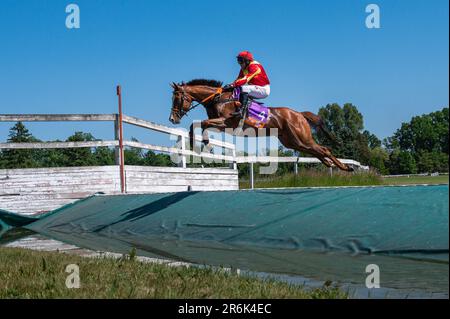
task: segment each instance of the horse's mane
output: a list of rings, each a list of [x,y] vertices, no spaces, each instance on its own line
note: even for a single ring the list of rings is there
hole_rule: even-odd
[[[201,85],[215,87],[222,87],[223,82],[215,80],[205,79],[194,79],[186,83],[186,85],[194,86],[197,85]]]

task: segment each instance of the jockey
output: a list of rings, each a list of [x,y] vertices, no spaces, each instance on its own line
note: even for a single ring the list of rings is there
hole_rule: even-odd
[[[238,78],[232,83],[224,86],[224,90],[228,90],[237,87],[241,87],[240,101],[241,105],[232,115],[235,116],[239,115],[242,117],[247,109],[249,101],[249,96],[256,99],[262,99],[268,97],[270,93],[270,82],[266,73],[263,67],[259,62],[255,61],[252,54],[247,51],[240,52],[237,57],[237,61],[241,68]]]

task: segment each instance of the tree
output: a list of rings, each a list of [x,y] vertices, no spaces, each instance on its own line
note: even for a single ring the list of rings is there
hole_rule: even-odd
[[[393,136],[385,140],[385,144],[392,154],[400,152],[408,152],[413,158],[418,172],[425,173],[435,171],[444,172],[448,172],[448,139],[449,127],[448,108],[443,108],[442,110],[419,116],[413,117],[409,123],[402,123],[401,127],[395,132]],[[391,170],[399,167],[393,164]],[[390,173],[401,173],[395,170]],[[397,160],[396,154],[394,157]],[[404,155],[405,158],[409,157]]]
[[[4,151],[0,150],[0,169],[6,168],[6,163],[7,163],[4,155]]]
[[[331,141],[319,132],[317,135],[319,143],[329,146],[337,157],[350,158],[359,161],[365,165],[369,164],[370,160],[371,149],[381,146],[381,141],[373,134],[367,131],[361,132],[364,128],[363,117],[354,104],[347,103],[341,108],[337,103],[329,104],[319,109],[319,115],[323,120],[328,129],[335,135],[337,141]]]
[[[132,148],[124,149],[124,163],[127,165],[143,165],[143,153],[142,149],[138,148],[130,147]],[[134,142],[138,142],[139,141],[135,138],[133,137],[130,139]]]
[[[389,171],[393,174],[413,174],[417,173],[416,161],[415,160],[411,153],[407,151],[403,151],[395,150],[390,154],[389,161]]]
[[[143,165],[150,166],[169,166],[167,167],[173,166],[171,167],[176,166],[176,163],[173,163],[169,155],[165,154],[157,154],[150,150],[144,155],[143,161]]]
[[[44,150],[39,150],[39,162],[38,166],[41,167],[63,167],[68,166],[68,162],[69,162],[68,158],[64,150],[62,149],[42,149]]]
[[[93,156],[95,160],[95,165],[100,165],[98,166],[107,165],[115,165],[115,150],[107,147],[97,147],[94,152]]]
[[[31,149],[7,149],[2,152],[2,158],[1,162],[2,167],[7,168],[28,168],[37,167],[36,155],[36,151]],[[8,143],[24,143],[39,142],[28,130],[22,122],[18,122],[9,130],[9,136],[7,140]]]
[[[380,146],[376,147],[371,150],[370,155],[369,166],[375,169],[379,173],[384,175],[389,174],[388,164],[389,158],[389,154],[386,149]]]
[[[381,140],[375,135],[366,130],[361,134],[367,139],[368,145],[370,149],[374,149],[382,146]]]
[[[442,172],[448,172],[448,158],[447,154],[440,152],[435,151],[431,152],[423,151],[419,151],[417,155],[417,165],[418,171],[423,173]]]
[[[92,152],[90,148],[70,148],[64,149],[62,151],[63,156],[65,156],[66,166],[70,167],[77,166],[93,166],[96,162]],[[69,137],[66,141],[69,142],[94,141],[95,139],[91,133],[76,132],[75,134]]]

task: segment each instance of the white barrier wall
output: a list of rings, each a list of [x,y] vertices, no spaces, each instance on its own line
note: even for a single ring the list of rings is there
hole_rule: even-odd
[[[0,169],[0,209],[18,213],[29,214],[41,213],[53,210],[64,205],[99,192],[107,194],[120,194],[120,179],[119,166],[95,166],[90,167],[39,168],[35,169]],[[222,168],[187,168],[163,167],[125,166],[126,193],[135,193],[174,192],[191,190],[195,191],[218,190],[238,190],[238,175],[237,170]]]

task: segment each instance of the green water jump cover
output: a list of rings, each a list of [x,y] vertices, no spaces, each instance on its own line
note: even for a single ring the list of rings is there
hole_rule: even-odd
[[[437,186],[373,187],[289,189],[207,192],[187,192],[163,194],[117,195],[113,196],[101,195],[91,197],[60,209],[56,212],[31,223],[26,227],[50,237],[89,248],[115,251],[135,247],[145,250],[152,241],[167,240],[212,243],[224,245],[319,251],[339,251],[354,254],[383,254],[448,260],[448,216],[449,212],[448,185]]]

